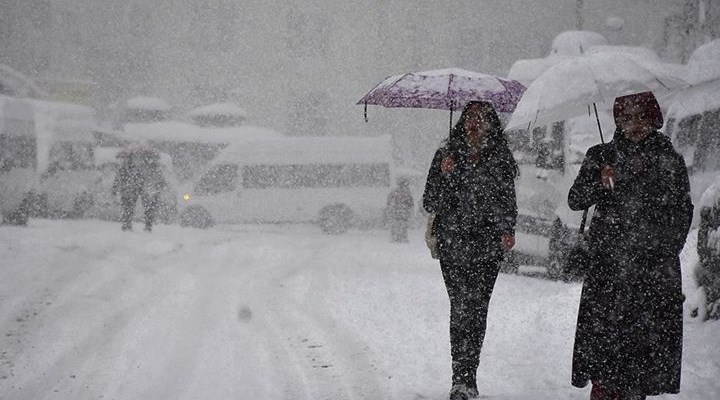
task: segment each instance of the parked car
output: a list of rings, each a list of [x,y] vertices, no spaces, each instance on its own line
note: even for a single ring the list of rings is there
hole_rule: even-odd
[[[695,271],[698,285],[704,290],[704,304],[699,305],[705,308],[702,313],[706,318],[720,319],[720,178],[717,178],[714,183],[704,193],[697,205],[699,212],[699,224],[697,244],[697,250],[699,258],[699,265]]]
[[[509,139],[520,168],[520,176],[517,185],[518,216],[516,230],[516,247],[510,252],[505,270],[510,271],[515,270],[520,265],[544,266],[548,275],[555,279],[572,279],[565,272],[564,265],[568,252],[577,239],[583,212],[570,210],[567,204],[567,197],[569,189],[578,173],[585,154],[588,148],[601,142],[596,119],[586,116],[580,116],[546,126],[536,127],[531,131],[509,131]],[[613,119],[607,111],[599,110],[599,118],[606,140],[610,140],[615,127]],[[593,210],[589,211],[586,227],[590,222]]]

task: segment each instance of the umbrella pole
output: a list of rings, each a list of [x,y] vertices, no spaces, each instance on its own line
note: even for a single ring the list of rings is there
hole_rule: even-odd
[[[449,132],[452,132],[452,121],[453,113],[453,109],[451,106],[450,110],[450,114],[449,127]]]
[[[597,113],[596,103],[593,103],[594,112],[596,117],[596,120],[600,135],[601,141],[603,143],[605,143],[601,126],[599,119],[598,112]]]
[[[368,122],[367,109],[367,101],[365,101],[364,104],[364,119],[366,123]]]

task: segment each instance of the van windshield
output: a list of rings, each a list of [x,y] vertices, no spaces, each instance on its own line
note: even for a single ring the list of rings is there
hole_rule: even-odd
[[[238,164],[219,164],[212,167],[200,180],[196,186],[194,191],[200,195],[216,194],[233,191],[237,186],[237,180],[239,168]]]

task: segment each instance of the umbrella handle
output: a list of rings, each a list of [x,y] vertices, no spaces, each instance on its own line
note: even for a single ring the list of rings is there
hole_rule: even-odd
[[[599,130],[601,141],[603,144],[605,143],[601,126],[597,110],[596,103],[593,103],[594,112],[596,117],[597,125]]]
[[[452,127],[453,111],[453,107],[451,107],[450,110],[449,128],[449,130],[450,134],[452,131]]]

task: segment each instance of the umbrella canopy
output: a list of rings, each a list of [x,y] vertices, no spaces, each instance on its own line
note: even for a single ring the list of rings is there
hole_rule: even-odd
[[[357,104],[376,105],[387,107],[442,109],[451,111],[461,109],[470,101],[477,100],[491,102],[498,112],[512,112],[526,88],[521,83],[512,80],[456,68],[445,69],[403,74],[388,77],[359,100]]]
[[[635,56],[630,56],[617,52],[596,52],[571,59],[551,67],[530,85],[517,106],[508,124],[508,128],[526,128],[531,125],[538,126],[580,115],[587,112],[590,105],[607,101],[611,104],[615,97],[649,91],[654,92],[658,97],[680,88],[686,87],[689,85],[661,64],[649,60],[642,60]]]

